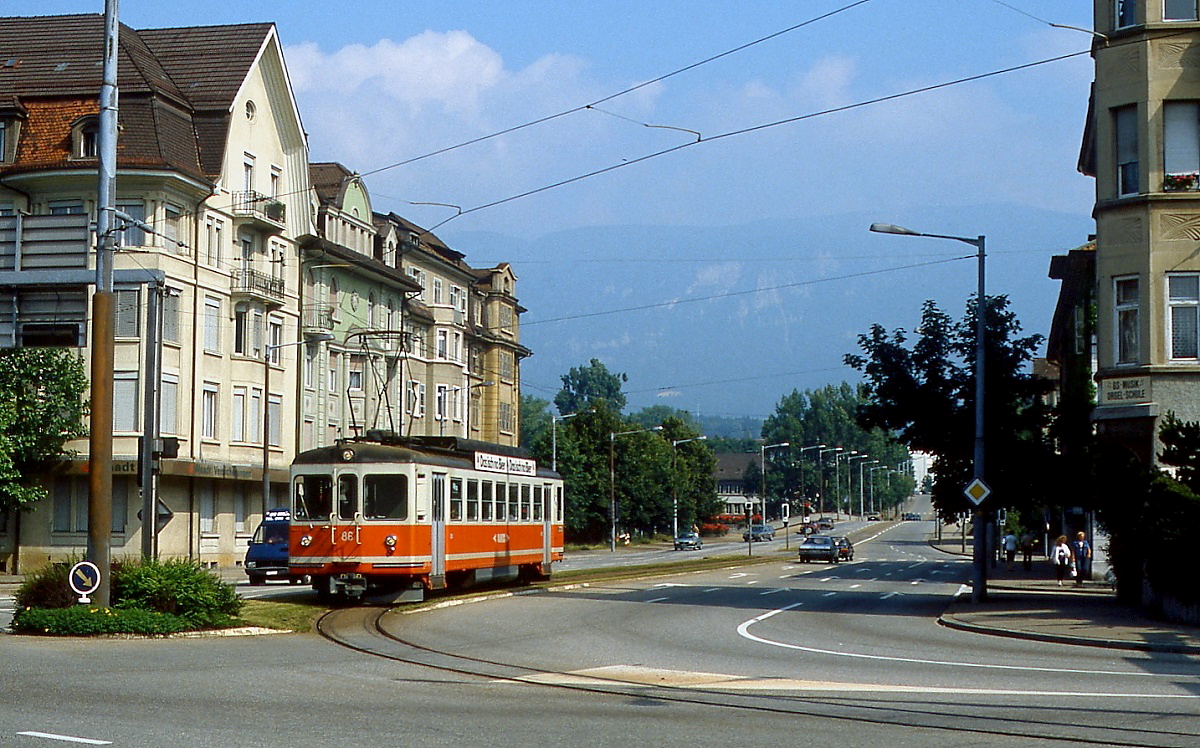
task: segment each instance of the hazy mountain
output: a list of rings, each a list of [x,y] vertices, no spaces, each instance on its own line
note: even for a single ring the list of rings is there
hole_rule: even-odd
[[[975,247],[959,242],[868,233],[872,220],[890,221],[921,231],[963,236],[987,235],[987,293],[1008,295],[1027,331],[1047,332],[1059,284],[1046,276],[1050,257],[1083,244],[1094,229],[1089,215],[1068,215],[1010,205],[971,208],[934,209],[897,215],[849,214],[714,227],[608,226],[575,229],[529,239],[485,233],[442,234],[475,267],[509,260],[519,277],[518,294],[524,307],[522,342],[535,352],[523,368],[525,393],[550,399],[560,386],[560,375],[595,356],[615,372],[627,372],[630,410],[659,403],[705,415],[767,415],[784,393],[858,377],[842,365],[843,354],[857,350],[855,338],[876,321],[890,328],[916,326],[922,301],[932,297],[957,318],[976,287]]]

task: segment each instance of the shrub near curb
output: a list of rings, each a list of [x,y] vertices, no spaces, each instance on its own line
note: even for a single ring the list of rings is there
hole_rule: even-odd
[[[189,630],[234,626],[242,604],[233,587],[194,562],[182,560],[118,562],[112,566],[111,586],[113,607],[77,605],[77,598],[67,590],[68,563],[48,566],[26,579],[16,595],[18,610],[13,619],[13,630],[22,633],[75,636],[128,633],[146,635],[163,635]]]

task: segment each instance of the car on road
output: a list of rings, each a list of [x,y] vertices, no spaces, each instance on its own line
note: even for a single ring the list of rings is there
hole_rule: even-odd
[[[817,560],[824,560],[836,564],[839,560],[839,550],[832,537],[823,535],[813,535],[805,538],[800,545],[798,552],[800,562],[807,562]]]
[[[921,521],[921,515],[917,513],[910,512],[903,515],[903,521]]]
[[[686,532],[680,534],[674,538],[674,550],[678,551],[683,550],[702,550],[703,544],[700,535],[695,532]]]
[[[872,522],[880,521],[880,516],[873,514],[868,516],[867,521]]]
[[[832,521],[825,519],[820,519],[817,523],[817,527],[818,531],[828,531],[834,529],[834,524]]]
[[[743,541],[747,542],[768,541],[773,540],[775,536],[775,530],[773,526],[764,524],[762,525],[753,525],[747,530],[743,532]]]
[[[838,551],[838,559],[844,561],[852,561],[854,557],[854,547],[847,537],[841,536],[833,536],[832,539]]]

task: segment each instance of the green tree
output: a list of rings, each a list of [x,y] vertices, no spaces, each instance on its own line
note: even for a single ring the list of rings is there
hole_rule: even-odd
[[[580,413],[592,407],[597,401],[606,403],[612,411],[619,414],[623,411],[626,405],[626,397],[622,391],[623,384],[628,381],[627,375],[623,373],[611,373],[604,364],[594,357],[586,367],[574,367],[561,377],[564,386],[554,398],[554,404],[560,414]]]
[[[863,355],[846,355],[846,364],[865,373],[867,403],[859,409],[858,421],[865,428],[878,428],[893,434],[909,448],[935,455],[933,503],[944,519],[971,508],[961,491],[971,478],[974,436],[974,369],[976,301],[972,299],[962,320],[955,322],[932,301],[925,302],[915,342],[909,343],[909,334],[901,328],[890,333],[878,324],[858,339]],[[1055,455],[1047,434],[1051,413],[1042,400],[1050,388],[1048,381],[1029,373],[1027,366],[1041,343],[1041,335],[1021,336],[1021,327],[1004,296],[987,298],[985,322],[986,399],[985,406],[986,480],[994,492],[996,504],[1017,509],[1024,516],[1036,515],[1032,507],[1055,501],[1063,494],[1062,476],[1053,467]]]
[[[664,405],[653,405],[641,409],[628,415],[628,420],[645,428],[651,428],[663,424],[672,418],[680,421],[689,428],[700,434],[701,429],[689,412]]]
[[[551,403],[547,400],[522,394],[520,400],[520,445],[529,450],[541,434],[551,428],[551,415],[549,408]]]
[[[70,440],[87,434],[82,424],[87,402],[82,398],[88,384],[83,361],[71,350],[46,348],[0,349],[0,511],[28,506],[48,496],[41,481],[48,469],[66,456],[63,447]]]

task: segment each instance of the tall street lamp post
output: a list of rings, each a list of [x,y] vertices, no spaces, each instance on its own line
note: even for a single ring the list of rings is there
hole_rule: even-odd
[[[679,536],[678,520],[678,486],[677,463],[677,449],[678,445],[689,442],[708,440],[706,435],[701,436],[685,439],[671,441],[672,449],[672,477],[673,499],[673,533],[672,537],[675,538]]]
[[[263,361],[264,365],[262,415],[262,511],[264,519],[270,508],[270,479],[269,468],[271,427],[270,409],[270,379],[273,353],[281,348],[332,341],[335,337],[329,333],[322,333],[301,340],[284,343],[263,345]]]
[[[834,498],[835,504],[840,508],[842,499],[840,481],[840,461],[845,458],[849,467],[849,460],[852,456],[857,454],[857,450],[851,450],[835,454],[835,494]],[[851,516],[850,507],[847,503],[847,511],[848,517]],[[849,488],[847,494],[849,493]]]
[[[563,415],[551,415],[552,421],[552,470],[557,471],[557,449],[556,430],[557,422],[578,416],[581,413],[572,413]]]
[[[760,455],[761,463],[760,480],[761,484],[762,518],[765,525],[767,512],[766,504],[767,500],[766,487],[766,450],[771,449],[791,447],[789,442],[781,442],[775,444],[765,445],[760,445]],[[748,545],[748,552],[752,555],[753,534],[752,511],[751,515],[748,519],[747,529]]]
[[[799,463],[800,489],[802,501],[804,500],[803,491],[804,491],[803,474],[803,452],[811,450],[823,450],[825,447],[824,443],[800,448],[799,453],[800,459]],[[818,485],[818,496],[820,493],[820,488]],[[821,510],[823,516],[823,507],[822,505]]]
[[[820,494],[820,510],[822,517],[824,513],[825,499],[827,492],[825,489],[825,474],[823,470],[823,455],[828,452],[834,452],[836,460],[836,453],[841,452],[843,448],[839,446],[819,450],[818,455],[819,488]],[[835,500],[835,520],[840,520],[840,514]]]
[[[985,277],[985,236],[981,235],[975,238],[923,233],[890,224],[874,223],[870,228],[872,232],[945,239],[961,242],[975,247],[977,251],[977,298],[975,340],[975,423],[972,486],[984,486],[984,465],[985,451],[984,428],[985,358],[985,318],[986,314]],[[987,599],[987,580],[986,559],[987,555],[985,521],[982,509],[976,504],[974,512],[973,576],[972,599],[976,604]]]
[[[610,552],[615,552],[616,544],[616,510],[615,487],[615,440],[618,436],[655,431],[660,431],[664,428],[660,425],[652,428],[647,428],[618,432],[610,432]]]
[[[864,462],[860,462],[858,466],[859,468],[859,499],[860,519],[866,518],[863,491],[863,468]],[[847,459],[848,468],[850,468],[850,462],[856,460],[869,460],[869,455],[865,453],[861,453],[852,456]],[[848,469],[848,493],[849,499],[852,503],[852,471]]]
[[[875,467],[869,468],[870,486],[870,492],[869,497],[871,510],[874,511],[876,506],[874,495],[875,481],[875,472],[881,470],[890,470],[890,468],[886,466],[877,466]]]

